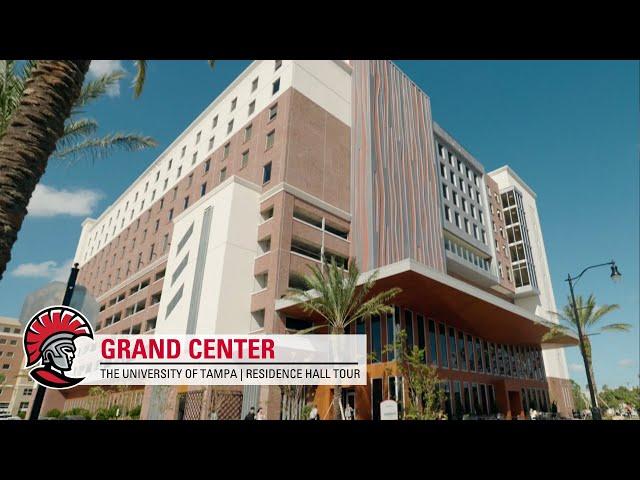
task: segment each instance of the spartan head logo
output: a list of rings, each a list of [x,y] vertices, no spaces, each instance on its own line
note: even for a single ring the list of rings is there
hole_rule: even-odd
[[[68,378],[65,373],[71,370],[76,351],[75,341],[78,337],[85,336],[93,339],[93,331],[90,324],[81,312],[66,306],[52,306],[44,309],[35,314],[26,326],[23,341],[24,350],[27,360],[26,369],[41,363],[41,366],[32,369],[29,373],[34,380],[43,386],[56,389],[65,389],[77,384],[85,378]]]

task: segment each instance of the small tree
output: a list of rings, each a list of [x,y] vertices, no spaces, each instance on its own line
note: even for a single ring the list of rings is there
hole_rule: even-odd
[[[393,308],[387,303],[400,292],[401,288],[393,288],[374,294],[370,294],[377,280],[378,270],[374,271],[365,279],[360,280],[360,272],[354,260],[350,260],[346,271],[336,263],[335,257],[331,257],[330,264],[310,265],[311,273],[305,277],[306,290],[298,289],[291,289],[286,297],[290,299],[301,303],[302,310],[308,314],[315,314],[322,319],[323,323],[305,330],[307,332],[323,327],[327,327],[330,334],[342,335],[351,324],[365,318],[386,313],[393,313]],[[333,415],[336,420],[342,419],[341,407],[342,385],[335,385],[333,397]]]
[[[569,335],[578,336],[581,353],[587,374],[587,380],[591,398],[592,408],[596,408],[598,396],[592,362],[592,348],[590,335],[609,332],[628,332],[633,325],[626,323],[614,323],[602,325],[603,316],[620,308],[618,304],[596,306],[595,296],[591,294],[586,300],[581,295],[575,296],[575,311],[570,296],[561,313],[553,312],[560,318],[560,323],[552,327],[542,338],[543,342],[549,341]]]
[[[400,330],[396,335],[393,343],[384,346],[383,353],[393,353],[398,374],[407,382],[407,405],[404,415],[404,419],[421,420],[433,420],[441,418],[443,413],[441,407],[443,395],[440,385],[441,381],[437,378],[437,369],[425,362],[425,351],[414,345],[409,349],[407,345],[407,335],[405,330]],[[387,374],[391,374],[391,369],[387,368]]]

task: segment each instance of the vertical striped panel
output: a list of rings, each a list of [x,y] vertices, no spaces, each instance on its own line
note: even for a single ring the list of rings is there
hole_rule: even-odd
[[[443,238],[430,104],[429,98],[390,61],[354,61],[352,77],[352,163],[351,194],[352,216],[352,256],[357,257],[361,270],[370,270],[408,258],[413,259],[444,273],[445,269]]]

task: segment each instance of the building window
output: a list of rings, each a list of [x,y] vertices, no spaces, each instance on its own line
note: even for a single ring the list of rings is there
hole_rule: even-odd
[[[476,224],[473,224],[473,230],[474,238],[477,240],[479,240],[479,237],[478,228]]]
[[[242,155],[240,168],[242,169],[246,167],[248,163],[249,157],[249,150],[246,150]]]
[[[177,171],[176,179],[180,178],[182,170],[182,166],[180,166]]]
[[[277,117],[278,110],[278,104],[276,104],[271,107],[270,106],[268,120],[270,121]]]
[[[188,183],[187,188],[191,187],[193,179],[193,173],[191,173],[188,177]]]
[[[244,140],[245,142],[249,140],[250,140],[252,132],[252,125],[250,124],[245,128],[244,135]]]
[[[434,320],[430,319],[428,321],[428,336],[429,340],[428,359],[429,363],[433,364],[437,364],[437,340]]]
[[[220,182],[222,182],[226,179],[227,169],[225,166],[220,172]]]
[[[451,212],[449,207],[445,205],[445,217],[447,221],[451,222]]]
[[[275,130],[273,130],[267,134],[266,139],[266,148],[267,150],[271,148],[273,146],[275,138]]]
[[[465,336],[463,332],[457,331],[458,341],[458,350],[460,358],[460,366],[462,370],[467,370],[467,351],[465,341]]]
[[[456,340],[455,331],[452,327],[448,328],[449,335],[450,358],[451,368],[458,369],[458,359],[457,344]]]
[[[438,143],[437,145],[438,151],[439,154],[441,158],[445,158],[444,149],[442,145]]]
[[[230,134],[233,129],[234,121],[233,119],[228,123],[227,134]]]
[[[465,213],[468,213],[468,209],[466,200],[465,198],[461,198],[462,208]]]
[[[204,166],[204,171],[205,173],[209,171],[210,170],[210,166],[211,162],[209,158],[205,163]]]
[[[210,150],[212,149],[214,144],[215,136],[213,136],[209,139],[208,150]]]
[[[255,100],[251,102],[250,103],[248,109],[248,114],[249,116],[253,114],[255,110]]]
[[[160,221],[158,218],[155,223],[154,232],[157,232],[159,228],[159,225]]]
[[[188,196],[184,198],[184,209],[187,209],[189,205],[189,196]]]
[[[201,138],[201,133],[203,132],[199,131],[196,136],[196,139],[195,144],[197,145],[199,142]]]
[[[276,71],[280,68],[282,64],[282,60],[275,60],[275,66],[274,71]]]
[[[455,212],[455,223],[458,228],[460,228],[460,216],[458,212]]]
[[[169,212],[168,217],[169,221],[171,221],[173,217],[174,209],[171,209]]]
[[[163,190],[166,190],[168,185],[168,178],[164,180]]]
[[[230,148],[230,142],[229,142],[224,146],[223,153],[223,160],[227,158],[229,156]]]
[[[206,191],[207,182],[206,184],[206,182],[201,185],[200,194],[201,197],[205,195]]]
[[[458,196],[457,192],[452,190],[452,194],[453,202],[456,206],[459,206]]]
[[[183,146],[181,151],[181,155],[180,158],[183,158],[185,156],[186,150],[186,146]]]
[[[274,95],[279,91],[280,87],[280,79],[278,78],[277,80],[273,82],[272,87],[272,95]]]
[[[256,91],[258,87],[258,84],[259,80],[257,76],[252,82],[251,91],[251,92],[255,92]]]
[[[212,123],[212,129],[216,127],[218,123],[218,115],[217,115],[213,118]]]
[[[232,100],[231,105],[230,111],[232,112],[236,109],[237,103],[237,97]]]
[[[444,164],[442,163],[440,163],[440,167],[441,175],[443,178],[446,178],[446,168]]]
[[[470,226],[469,222],[467,218],[464,219],[465,230],[467,234],[470,234]]]
[[[199,152],[194,152],[192,156],[192,164],[193,166],[196,162],[197,158],[197,153]]]
[[[446,328],[443,323],[439,323],[438,326],[439,350],[439,358],[441,367],[449,368],[449,360],[447,344],[446,332]]]
[[[263,184],[265,184],[269,182],[271,178],[271,175],[272,163],[270,162],[263,166]]]

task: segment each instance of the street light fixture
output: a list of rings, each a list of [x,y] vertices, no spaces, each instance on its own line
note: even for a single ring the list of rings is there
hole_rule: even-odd
[[[622,278],[622,276],[619,271],[617,266],[615,265],[615,261],[611,266],[611,273],[610,278],[616,283],[620,282]]]
[[[611,266],[611,272],[610,278],[617,283],[622,277],[614,260],[613,261],[587,267],[578,275],[573,277],[569,274],[566,280],[569,284],[573,312],[576,320],[576,325],[578,332],[580,350],[582,355],[585,366],[585,370],[591,399],[592,420],[600,420],[602,419],[593,383],[585,349],[584,337],[581,326],[574,293],[574,287],[585,272],[591,269],[606,266]]]

